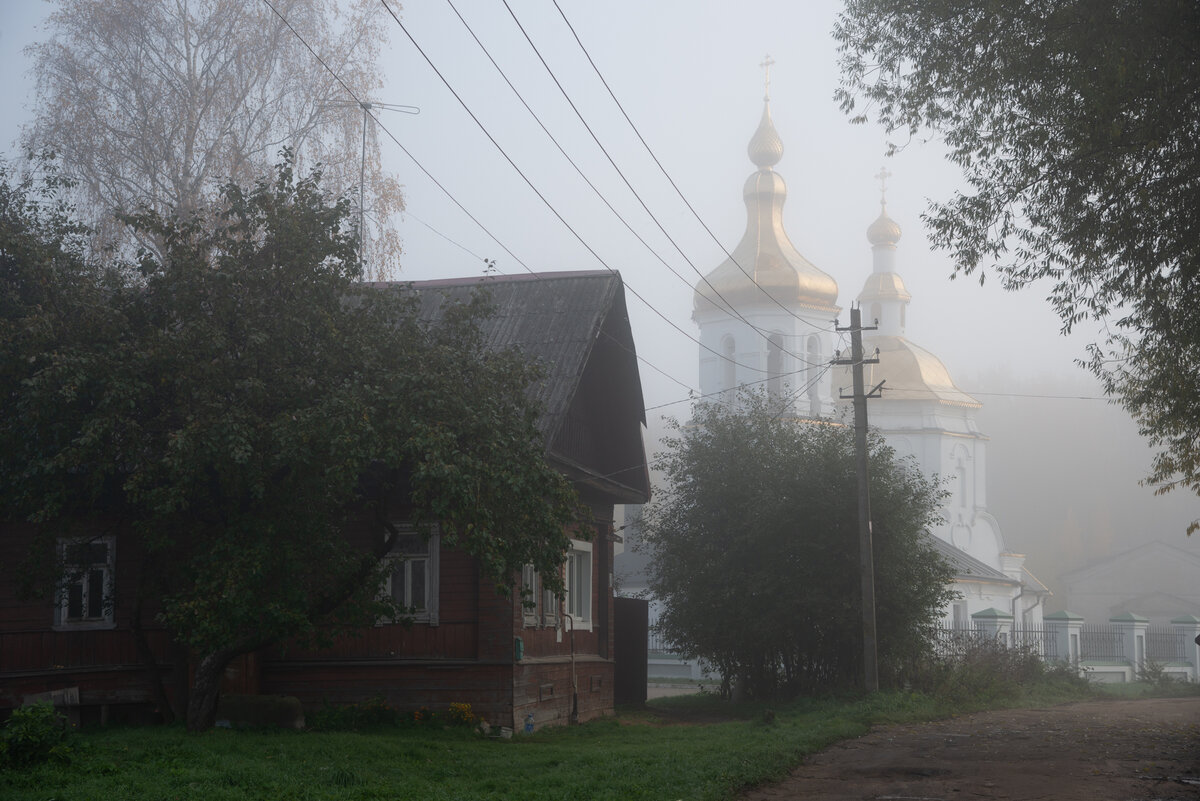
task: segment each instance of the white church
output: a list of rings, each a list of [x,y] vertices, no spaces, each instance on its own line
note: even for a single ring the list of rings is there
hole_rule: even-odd
[[[912,298],[895,266],[901,230],[884,205],[866,232],[872,255],[871,269],[857,298],[864,327],[864,349],[879,356],[865,376],[868,388],[883,382],[882,397],[868,401],[869,424],[881,431],[899,456],[912,456],[926,474],[942,477],[950,494],[943,515],[946,521],[933,530],[935,544],[951,564],[959,597],[945,612],[945,624],[959,627],[987,621],[1018,629],[1041,627],[1044,602],[1050,593],[1024,566],[1025,556],[1008,550],[999,524],[987,509],[986,482],[987,437],[977,429],[977,415],[982,404],[956,386],[944,364],[934,355],[906,338],[907,310]],[[700,330],[700,389],[702,394],[735,393],[740,386],[764,384],[771,395],[791,399],[791,412],[799,418],[840,418],[850,402],[839,396],[852,385],[848,368],[826,369],[834,355],[834,321],[840,311],[838,282],[800,254],[784,230],[782,208],[786,198],[786,183],[774,169],[783,156],[783,143],[771,119],[769,98],[764,98],[764,113],[747,149],[755,169],[743,187],[748,219],[744,235],[729,257],[695,286],[693,317]]]

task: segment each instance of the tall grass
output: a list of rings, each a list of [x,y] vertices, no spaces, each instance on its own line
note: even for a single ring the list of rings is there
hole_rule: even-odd
[[[13,801],[107,799],[202,799],[209,801],[264,799],[419,799],[441,800],[510,799],[524,801],[586,799],[730,799],[743,789],[782,777],[806,756],[837,741],[863,734],[872,724],[926,720],[958,711],[955,706],[919,693],[882,693],[866,698],[805,699],[775,707],[764,704],[738,705],[705,695],[663,699],[645,710],[626,710],[615,718],[503,740],[486,739],[467,727],[381,725],[355,732],[215,731],[193,736],[177,728],[118,728],[87,731],[77,738],[71,762],[0,772],[0,797]],[[1077,696],[1061,692],[1058,701]]]

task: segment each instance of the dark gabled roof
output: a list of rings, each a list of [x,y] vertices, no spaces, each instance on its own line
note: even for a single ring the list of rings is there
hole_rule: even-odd
[[[533,398],[542,409],[541,428],[548,437],[555,433],[557,419],[565,413],[576,391],[589,355],[598,338],[606,316],[614,312],[625,318],[624,330],[629,331],[622,282],[619,274],[607,271],[581,271],[424,281],[412,283],[420,298],[420,317],[433,322],[441,317],[448,302],[466,302],[477,288],[487,288],[495,310],[481,326],[488,346],[497,349],[515,347],[542,366],[545,375],[533,390]],[[617,343],[627,349],[635,371],[637,364],[631,334],[627,341]],[[637,409],[645,409],[638,382]],[[642,410],[640,421],[644,424],[645,418]]]
[[[540,365],[544,375],[530,388],[530,397],[540,408],[539,426],[550,454],[577,467],[576,454],[560,447],[571,428],[570,414],[582,411],[577,399],[590,362],[602,363],[607,372],[599,381],[615,395],[618,408],[605,411],[619,419],[645,425],[644,401],[621,275],[608,271],[581,271],[423,281],[410,284],[419,298],[419,318],[431,322],[439,321],[449,304],[467,302],[478,288],[487,289],[493,311],[480,325],[487,346],[494,349],[515,348]],[[594,472],[623,474],[598,476],[640,488],[639,496],[648,492],[648,476],[639,428],[636,433],[639,466],[620,464],[621,470],[603,469]],[[592,366],[591,386],[599,379]]]
[[[957,580],[982,580],[1012,584],[1020,584],[999,570],[990,566],[960,549],[936,536],[930,536],[937,552],[947,560]]]

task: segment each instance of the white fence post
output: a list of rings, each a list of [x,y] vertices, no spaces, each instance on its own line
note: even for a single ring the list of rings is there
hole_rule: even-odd
[[[1197,643],[1197,639],[1200,635],[1200,619],[1193,615],[1185,615],[1171,619],[1171,623],[1174,629],[1182,635],[1186,658],[1191,664],[1189,675],[1189,681],[1200,682],[1200,643]]]
[[[976,629],[991,639],[998,642],[1007,647],[1011,644],[1012,615],[995,608],[990,608],[972,614],[971,618]]]
[[[1078,666],[1081,661],[1081,629],[1085,619],[1081,616],[1066,610],[1044,615],[1043,620],[1045,626],[1054,632],[1056,643],[1056,648],[1059,659],[1073,665]]]
[[[1146,667],[1146,634],[1149,624],[1148,619],[1127,611],[1126,613],[1108,619],[1113,625],[1121,639],[1124,656],[1132,668],[1132,675],[1129,680],[1136,680]]]

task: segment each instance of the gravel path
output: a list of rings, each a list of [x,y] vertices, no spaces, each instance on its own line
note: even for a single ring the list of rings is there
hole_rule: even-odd
[[[826,801],[939,801],[946,799],[1000,799],[1065,801],[1194,801],[1200,798],[1200,698],[1088,702],[1054,707],[979,713],[933,723],[879,727],[863,737],[834,746],[809,759],[781,783],[744,794],[741,801],[781,801],[793,799],[822,799]]]

